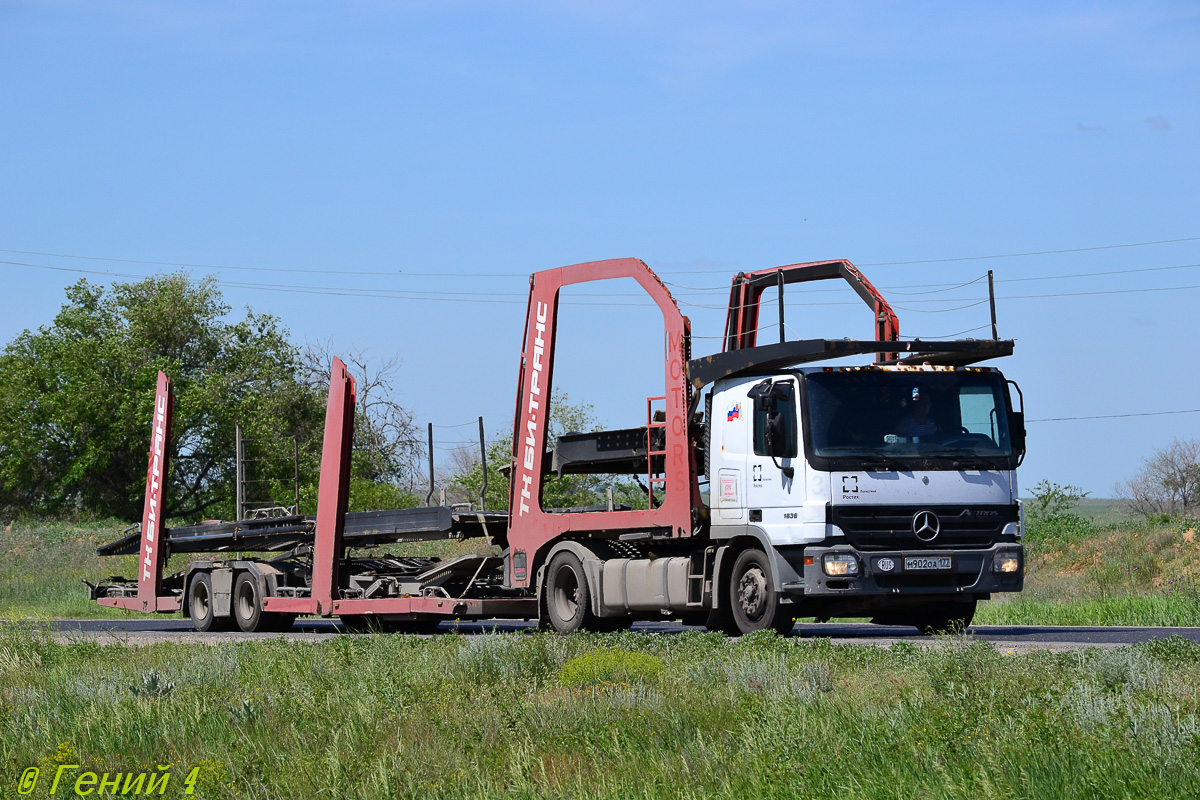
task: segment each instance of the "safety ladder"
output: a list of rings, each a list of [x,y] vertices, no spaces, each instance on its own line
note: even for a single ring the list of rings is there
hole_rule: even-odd
[[[665,471],[662,477],[654,477],[653,460],[655,456],[666,456],[666,429],[667,425],[665,411],[662,422],[655,422],[653,404],[657,401],[663,401],[665,406],[666,396],[647,397],[647,421],[646,432],[648,508],[654,509],[655,505],[655,499],[653,493],[655,483],[663,483],[665,490],[667,480]],[[653,450],[653,431],[657,428],[663,429],[662,450]]]

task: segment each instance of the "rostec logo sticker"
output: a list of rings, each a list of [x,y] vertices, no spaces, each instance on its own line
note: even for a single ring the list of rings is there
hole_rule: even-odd
[[[535,319],[535,337],[533,341],[533,347],[528,405],[528,415],[525,422],[526,432],[524,443],[522,485],[519,502],[518,515],[523,517],[529,510],[528,500],[531,500],[531,488],[534,477],[533,470],[538,458],[536,433],[539,425],[537,411],[540,407],[541,375],[543,368],[542,358],[545,348],[544,337],[548,315],[548,305],[539,301],[536,306]]]
[[[858,479],[858,475],[842,475],[842,485],[842,493],[859,493]]]
[[[763,466],[760,464],[756,464],[752,466],[752,485],[761,486],[763,479]]]
[[[156,395],[151,465],[148,477],[148,487],[145,517],[143,525],[143,536],[145,543],[145,553],[142,577],[145,581],[156,577],[151,573],[154,567],[158,516],[158,508],[161,496],[163,453],[164,455],[167,396],[161,392]]]

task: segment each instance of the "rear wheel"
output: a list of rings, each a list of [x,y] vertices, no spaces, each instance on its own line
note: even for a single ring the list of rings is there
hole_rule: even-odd
[[[561,551],[554,556],[546,568],[543,588],[547,621],[556,632],[564,634],[578,631],[591,621],[590,605],[590,593],[582,563],[576,555],[568,551]]]
[[[757,549],[746,549],[738,556],[733,565],[730,584],[730,606],[734,622],[742,634],[771,629],[785,635],[795,626],[795,616],[791,606],[780,603],[779,594],[773,590],[769,559],[766,553]]]
[[[211,578],[207,572],[201,572],[194,575],[189,584],[188,597],[188,610],[194,626],[198,631],[205,632],[216,630],[221,627],[215,613],[214,599]]]

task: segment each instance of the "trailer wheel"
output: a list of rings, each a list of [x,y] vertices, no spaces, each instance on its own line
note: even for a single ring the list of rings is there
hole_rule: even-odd
[[[243,571],[239,573],[235,581],[231,605],[234,617],[240,630],[247,633],[258,632],[279,632],[289,629],[294,621],[294,615],[268,612],[263,610],[263,600],[258,581],[251,573]]]
[[[744,634],[762,630],[773,629],[782,634],[786,634],[794,627],[795,617],[790,607],[780,603],[778,595],[772,588],[772,579],[768,555],[761,550],[751,547],[739,554],[732,568],[730,586],[730,608],[738,630]]]
[[[215,614],[214,596],[210,574],[204,572],[199,572],[191,578],[188,590],[188,609],[194,626],[198,631],[207,632],[219,629],[218,619]]]
[[[575,632],[583,628],[590,618],[590,593],[582,563],[575,554],[564,550],[555,555],[546,568],[543,588],[547,617],[554,630],[563,634]]]

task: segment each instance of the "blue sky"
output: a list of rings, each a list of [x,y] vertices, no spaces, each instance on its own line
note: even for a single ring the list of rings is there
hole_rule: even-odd
[[[1017,338],[1017,355],[999,365],[1023,387],[1030,419],[1199,409],[1194,308],[1200,296],[1200,8],[1193,3],[839,4],[662,2],[164,3],[128,2],[0,2],[0,250],[257,269],[191,269],[221,278],[228,303],[281,316],[297,342],[320,341],[402,360],[398,397],[424,422],[456,424],[484,414],[490,434],[510,423],[528,272],[619,255],[640,257],[672,283],[699,336],[719,336],[726,288],[734,272],[828,257],[857,262],[900,311],[902,334],[948,335],[988,323],[982,283],[951,289],[995,270],[1001,335]],[[625,286],[596,286],[564,311],[558,382],[612,425],[637,424],[645,397],[660,387],[658,322]],[[1105,496],[1147,456],[1176,436],[1200,437],[1200,413],[1032,424],[1023,485],[1049,477]],[[0,318],[0,341],[50,321],[78,273],[0,263],[6,306]],[[847,291],[826,284],[789,298],[788,321],[796,336],[871,336],[870,318]],[[5,252],[0,261],[144,276],[169,267]],[[940,260],[1055,250],[1075,252],[975,260]],[[448,447],[466,428],[441,430]],[[715,349],[715,340],[696,339],[698,354]],[[336,287],[342,295],[312,293],[303,287]],[[1078,250],[1181,239],[1169,244]]]

